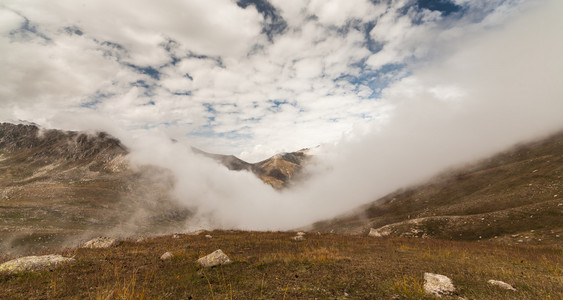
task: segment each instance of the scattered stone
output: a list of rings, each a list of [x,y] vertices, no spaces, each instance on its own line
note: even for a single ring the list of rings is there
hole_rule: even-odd
[[[303,232],[297,232],[297,234],[295,235],[299,236],[303,236],[306,234]]]
[[[297,241],[303,241],[305,240],[304,236],[299,235],[297,236],[292,237],[292,240]]]
[[[171,236],[173,237],[171,238],[175,239],[179,239],[181,237],[177,234],[175,234]]]
[[[46,255],[42,256],[31,256],[23,257],[6,262],[0,265],[0,273],[4,272],[10,274],[25,272],[30,271],[48,269],[52,269],[57,266],[62,264],[74,262],[75,260],[74,258],[70,258],[64,257],[60,255]]]
[[[492,280],[493,279],[489,280],[488,279],[488,283],[492,285],[497,286],[504,289],[514,291],[516,291],[516,289],[511,285],[502,281]]]
[[[451,279],[446,276],[438,274],[428,273],[424,273],[424,278],[425,282],[424,285],[424,289],[427,294],[431,294],[439,297],[451,295],[455,292],[455,288],[451,281]]]
[[[115,239],[107,237],[98,237],[87,242],[81,247],[84,248],[107,248],[115,246],[117,246],[120,242]]]
[[[189,232],[188,235],[192,236],[196,236],[201,234],[202,233],[206,232],[206,230],[200,229],[202,230],[192,231],[194,232]]]
[[[371,228],[369,233],[368,236],[375,237],[382,237],[389,236],[391,233],[391,231],[390,227],[386,226],[384,226],[377,229]]]
[[[198,263],[204,267],[213,267],[218,265],[222,265],[231,263],[231,261],[228,256],[219,249],[212,253],[197,260]]]
[[[205,238],[212,239],[212,236],[210,235],[205,235]]]
[[[135,241],[138,243],[144,242],[146,239],[142,237],[140,238],[139,238]]]
[[[172,258],[173,256],[174,255],[170,252],[166,252],[159,258],[162,260],[168,260]]]

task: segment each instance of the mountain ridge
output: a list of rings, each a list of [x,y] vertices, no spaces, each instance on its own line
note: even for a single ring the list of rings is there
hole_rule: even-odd
[[[367,234],[371,231],[373,235],[398,236],[431,237],[447,239],[501,241],[511,243],[552,243],[563,244],[563,227],[560,222],[563,218],[563,132],[559,132],[539,141],[523,144],[470,165],[443,173],[426,183],[398,190],[341,216],[315,223],[311,229],[328,232]]]

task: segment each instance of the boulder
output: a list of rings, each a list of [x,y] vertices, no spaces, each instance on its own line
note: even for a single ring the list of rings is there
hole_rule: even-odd
[[[297,241],[303,241],[305,240],[304,236],[300,235],[299,235],[292,237],[292,240]]]
[[[390,227],[386,225],[377,229],[371,228],[369,233],[368,236],[375,237],[385,237],[390,235],[391,233],[391,227]]]
[[[48,269],[52,269],[57,266],[62,264],[74,262],[75,260],[74,258],[70,258],[64,257],[60,255],[45,255],[43,256],[31,256],[23,257],[6,262],[0,265],[0,273],[6,273],[10,274],[38,270]]]
[[[115,246],[116,246],[120,243],[115,239],[107,237],[98,237],[87,242],[81,247],[84,248],[107,248]]]
[[[166,252],[159,258],[162,260],[168,260],[172,258],[173,256],[174,255],[170,252]]]
[[[218,265],[222,265],[231,263],[231,261],[225,253],[224,254],[220,248],[212,253],[197,260],[197,264],[198,263],[204,267],[213,267]]]
[[[212,236],[210,235],[205,235],[205,238],[212,239]]]
[[[497,286],[503,289],[514,291],[516,291],[516,289],[511,285],[502,281],[492,280],[492,279],[487,282],[491,285]]]
[[[451,281],[451,279],[443,275],[430,273],[424,273],[424,289],[427,294],[431,294],[438,297],[451,295],[455,293],[455,288]]]
[[[306,234],[303,232],[297,232],[297,234],[295,235],[299,236],[303,236]]]

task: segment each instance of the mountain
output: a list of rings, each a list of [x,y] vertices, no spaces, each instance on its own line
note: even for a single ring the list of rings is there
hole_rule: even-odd
[[[255,163],[248,163],[232,155],[225,155],[208,153],[199,149],[192,147],[192,151],[213,159],[226,166],[228,169],[236,171],[249,171],[253,173],[265,183],[270,185],[278,190],[289,187],[292,183],[295,177],[299,178],[300,172],[311,157],[307,155],[308,149],[304,149],[294,152],[278,154],[265,160]]]
[[[540,141],[521,145],[510,150],[464,168],[446,172],[435,178],[428,183],[399,190],[340,217],[314,224],[313,230],[344,233],[367,234],[371,231],[372,236],[396,236],[429,237],[458,240],[488,240],[512,243],[550,243],[563,244],[563,132]]]
[[[20,124],[0,123],[0,250],[5,253],[14,253],[40,250],[56,246],[72,246],[79,241],[101,234],[123,237],[139,234],[155,234],[175,231],[182,228],[192,214],[188,209],[178,204],[172,194],[175,180],[171,171],[154,166],[131,166],[128,158],[129,150],[117,139],[104,132],[93,133],[44,129],[32,124]],[[223,163],[228,169],[240,171],[246,170],[254,173],[268,184],[279,189],[289,185],[289,180],[300,168],[305,159],[304,151],[280,155],[255,164],[249,164],[233,156],[211,154],[196,150]]]
[[[132,168],[127,158],[128,150],[120,141],[105,133],[91,133],[41,129],[35,125],[1,123],[0,129],[0,250],[7,253],[34,251],[55,246],[71,246],[79,240],[101,234],[117,236],[126,236],[138,233],[153,233],[168,232],[183,225],[190,214],[188,210],[176,204],[171,193],[175,181],[169,171],[152,166],[141,166]]]

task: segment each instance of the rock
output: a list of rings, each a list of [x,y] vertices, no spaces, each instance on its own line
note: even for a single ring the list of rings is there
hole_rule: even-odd
[[[430,273],[424,273],[424,281],[425,279],[424,288],[425,292],[439,297],[442,296],[452,295],[455,291],[455,288],[451,281],[451,279],[443,275]]]
[[[299,236],[303,236],[306,234],[303,232],[297,232],[297,234],[295,235]]]
[[[206,232],[206,230],[200,229],[202,230],[192,231],[194,232],[189,232],[188,235],[192,236],[196,236],[202,233]]]
[[[300,235],[292,237],[292,240],[297,241],[303,241],[305,240],[304,236]]]
[[[174,255],[170,252],[166,252],[159,258],[162,260],[168,260],[172,258],[173,256]]]
[[[368,236],[375,237],[383,237],[388,236],[391,234],[391,230],[390,227],[386,226],[384,226],[382,227],[377,229],[371,228],[369,233]]]
[[[0,273],[3,272],[10,274],[37,270],[50,269],[62,264],[74,262],[75,260],[74,258],[70,258],[64,257],[60,255],[45,255],[43,256],[29,256],[16,259],[6,262],[0,265]]]
[[[492,280],[493,279],[489,280],[488,279],[488,283],[492,285],[497,286],[504,289],[514,291],[516,291],[516,289],[511,285],[502,281]]]
[[[222,265],[231,263],[231,261],[225,253],[224,254],[220,248],[212,253],[197,260],[198,263],[204,267],[213,267],[218,265]]]
[[[84,248],[107,248],[115,246],[117,246],[120,242],[115,239],[107,237],[98,237],[87,242],[81,247]]]

